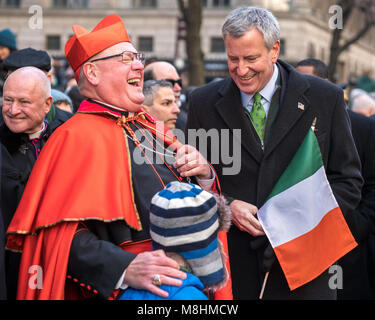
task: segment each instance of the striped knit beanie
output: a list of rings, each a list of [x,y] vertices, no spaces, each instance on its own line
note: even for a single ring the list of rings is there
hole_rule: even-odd
[[[217,238],[217,234],[220,226],[217,202],[212,194],[193,184],[181,183],[176,181],[170,183],[161,191],[154,196],[151,201],[150,214],[150,232],[153,243],[153,250],[162,249],[166,252],[175,252],[182,256],[189,264],[193,272],[202,282],[205,288],[217,285],[223,281],[226,277],[226,272]]]

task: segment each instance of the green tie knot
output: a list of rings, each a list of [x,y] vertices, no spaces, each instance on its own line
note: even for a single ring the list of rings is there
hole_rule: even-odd
[[[254,103],[257,103],[258,104],[261,100],[262,97],[259,93],[258,91],[256,94],[255,92],[254,99]]]
[[[254,100],[251,112],[250,111],[250,116],[255,129],[257,132],[261,140],[263,140],[265,122],[266,118],[266,114],[263,106],[261,103],[261,96],[257,91],[253,97]]]

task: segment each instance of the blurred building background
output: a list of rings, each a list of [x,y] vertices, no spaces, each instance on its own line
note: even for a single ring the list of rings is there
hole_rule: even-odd
[[[46,50],[57,60],[64,58],[64,47],[67,40],[72,34],[72,24],[79,24],[90,30],[106,15],[116,13],[121,16],[136,48],[145,53],[148,59],[165,59],[173,62],[182,71],[186,63],[186,56],[184,38],[184,27],[176,0],[169,0],[0,0],[0,29],[9,28],[17,35],[18,49],[29,47]],[[327,8],[335,1],[303,0],[256,0],[252,1],[234,0],[203,0],[203,18],[201,31],[202,49],[204,56],[206,81],[227,75],[226,55],[223,41],[221,37],[221,26],[225,17],[234,7],[252,5],[270,9],[279,20],[281,31],[281,58],[293,64],[302,59],[309,57],[320,59],[328,63],[330,51],[331,30],[329,26],[330,15]],[[352,77],[358,77],[367,69],[372,70],[375,75],[375,28],[340,56],[336,76],[337,82],[343,82]],[[351,27],[344,28],[343,33],[350,35]]]

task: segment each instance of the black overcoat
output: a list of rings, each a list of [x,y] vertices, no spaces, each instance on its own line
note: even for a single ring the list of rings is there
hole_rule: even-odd
[[[352,132],[359,156],[361,161],[364,184],[362,190],[362,197],[359,205],[354,212],[349,218],[349,223],[352,228],[352,232],[358,244],[356,248],[343,257],[338,263],[343,268],[343,286],[342,290],[338,290],[338,299],[375,299],[375,288],[372,282],[375,277],[375,267],[374,263],[375,257],[375,161],[375,121],[363,115],[348,110],[352,128]]]
[[[219,140],[213,138],[208,141],[207,154],[199,145],[197,141],[186,141],[197,146],[213,165],[218,175],[223,192],[227,197],[246,201],[260,208],[299,147],[316,117],[316,131],[328,179],[345,217],[350,216],[360,200],[363,181],[360,171],[360,163],[351,132],[342,90],[325,80],[301,74],[285,62],[278,60],[278,65],[281,81],[281,86],[278,110],[271,127],[266,128],[264,151],[241,101],[239,89],[230,77],[221,81],[210,83],[193,91],[189,98],[189,111],[186,135],[191,140],[194,135],[189,129],[219,129]],[[234,295],[234,299],[256,299],[259,295],[264,276],[261,264],[263,253],[250,247],[250,243],[254,238],[247,233],[240,231],[236,226],[232,226],[228,235],[230,261]],[[277,262],[272,268],[265,292],[264,298],[285,299],[293,298],[304,299],[330,299],[336,296],[328,287],[329,274],[325,273],[307,285],[290,292]],[[233,174],[225,174],[224,168],[229,168],[234,165],[228,162],[228,157],[223,159],[223,155],[228,153],[228,145],[234,161],[240,161],[240,172]],[[231,129],[240,129],[240,136],[234,133]],[[224,129],[229,129],[230,135],[228,140]],[[217,154],[222,156],[217,160]]]

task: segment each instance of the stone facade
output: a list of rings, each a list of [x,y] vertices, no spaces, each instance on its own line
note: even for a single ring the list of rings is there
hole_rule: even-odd
[[[179,11],[177,5],[177,1],[163,0],[109,0],[105,1],[93,0],[0,0],[0,30],[7,27],[17,34],[19,48],[31,47],[46,50],[54,57],[64,57],[64,45],[72,33],[72,24],[79,24],[90,30],[105,16],[112,13],[118,13],[123,19],[134,44],[140,51],[145,51],[147,57],[152,58],[167,59],[176,63],[179,67],[183,67],[186,58],[184,41],[177,41],[177,31]],[[256,0],[252,1],[230,0],[204,0],[205,6],[201,31],[202,47],[206,62],[206,72],[209,77],[222,76],[226,75],[226,55],[221,42],[221,25],[226,15],[235,7],[246,5],[262,6],[271,10],[279,20],[283,48],[281,58],[291,63],[313,56],[328,63],[329,54],[330,30],[328,24],[329,16],[327,7],[320,11],[313,7],[314,1],[302,0]],[[362,41],[354,45],[346,52],[341,55],[338,70],[338,81],[346,81],[352,75],[361,75],[363,70],[367,68],[373,69],[375,75],[375,52],[373,48],[375,28],[368,37],[371,41]]]

